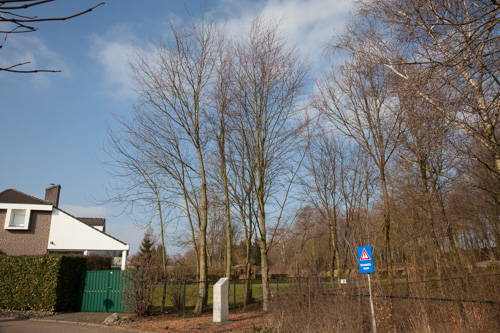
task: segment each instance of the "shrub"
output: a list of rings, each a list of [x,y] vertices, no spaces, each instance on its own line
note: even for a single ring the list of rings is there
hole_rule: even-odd
[[[445,298],[440,290],[437,281],[423,281],[397,285],[393,288],[394,295],[387,297],[388,293],[384,281],[375,281],[372,285],[374,292],[374,306],[377,330],[381,332],[427,332],[440,333],[455,332],[460,333],[473,332],[484,333],[498,331],[500,314],[498,290],[500,283],[499,273],[482,276],[469,276],[465,279],[445,279],[440,281]],[[321,289],[310,284],[291,283],[287,294],[274,298],[271,303],[271,310],[266,318],[265,328],[273,332],[313,332],[317,333],[328,332],[371,332],[371,313],[363,276],[352,277],[350,284],[336,289]]]
[[[92,254],[87,257],[87,261],[86,270],[90,271],[103,270],[111,270],[113,259],[110,255],[104,255]]]
[[[0,256],[0,307],[16,310],[59,311],[68,310],[72,308],[76,302],[78,283],[80,275],[85,267],[86,257],[72,256],[39,255],[37,256]]]
[[[151,314],[152,307],[155,288],[157,284],[160,273],[160,266],[156,264],[154,258],[147,254],[139,253],[130,258],[127,274],[125,276],[126,280],[125,281],[129,287],[125,289],[125,300],[128,305],[132,307],[133,311],[139,316],[147,316]]]

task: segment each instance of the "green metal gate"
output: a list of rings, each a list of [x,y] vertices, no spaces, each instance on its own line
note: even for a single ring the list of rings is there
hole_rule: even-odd
[[[124,300],[124,289],[125,285],[124,272],[117,270],[111,270],[109,271],[89,271],[83,272],[80,278],[76,311],[89,312],[129,312],[129,308]]]

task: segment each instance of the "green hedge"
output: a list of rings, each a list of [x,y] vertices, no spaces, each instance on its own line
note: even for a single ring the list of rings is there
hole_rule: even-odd
[[[16,310],[59,311],[69,310],[75,305],[76,301],[79,276],[86,266],[86,258],[81,256],[55,255],[41,255],[37,256],[0,256],[0,308],[6,308]]]

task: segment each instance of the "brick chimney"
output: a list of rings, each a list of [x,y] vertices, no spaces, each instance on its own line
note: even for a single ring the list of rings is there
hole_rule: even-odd
[[[46,191],[45,200],[49,202],[55,207],[57,208],[58,207],[61,185],[53,185],[47,188],[46,187]]]

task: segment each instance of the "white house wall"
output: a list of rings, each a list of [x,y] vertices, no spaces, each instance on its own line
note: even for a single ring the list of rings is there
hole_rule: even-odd
[[[67,250],[83,251],[90,250],[102,250],[125,251],[129,251],[129,245],[124,244],[101,232],[92,227],[85,224],[77,220],[73,217],[55,208],[53,209],[51,224],[49,235],[48,246],[48,251]]]

